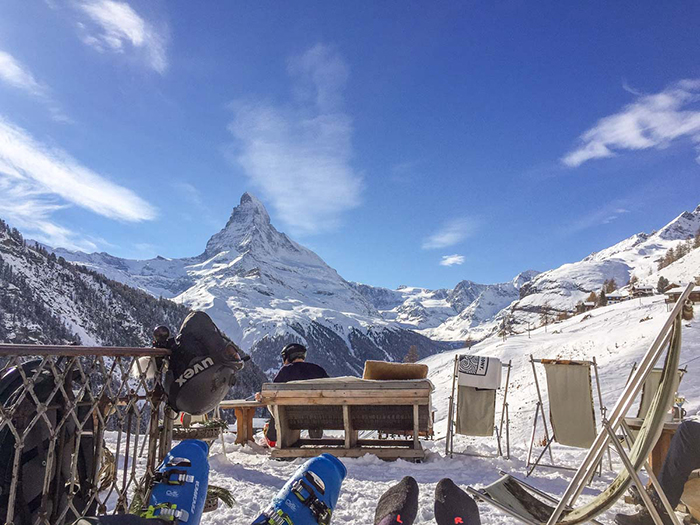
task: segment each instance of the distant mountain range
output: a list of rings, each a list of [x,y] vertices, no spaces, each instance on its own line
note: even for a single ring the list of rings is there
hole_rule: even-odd
[[[413,345],[421,358],[463,344],[466,339],[481,340],[497,332],[506,318],[513,331],[539,325],[541,311],[558,312],[570,311],[592,291],[599,291],[605,280],[613,279],[623,287],[634,274],[643,283],[658,281],[657,267],[667,250],[694,236],[700,227],[700,208],[682,214],[656,233],[641,233],[579,261],[543,273],[526,270],[507,283],[481,284],[463,280],[452,289],[434,290],[404,286],[394,290],[346,281],[320,257],[275,229],[263,204],[251,194],[245,192],[224,228],[211,237],[201,255],[180,259],[157,258],[146,260],[127,260],[104,253],[84,253],[44,247],[58,256],[155,297],[161,296],[194,309],[206,310],[224,331],[251,354],[269,375],[280,365],[279,350],[288,342],[297,341],[308,345],[311,359],[325,366],[333,374],[361,374],[365,359],[402,360]],[[663,271],[694,274],[682,260]]]

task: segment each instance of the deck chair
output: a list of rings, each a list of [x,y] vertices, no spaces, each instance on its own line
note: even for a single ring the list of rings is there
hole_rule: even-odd
[[[595,371],[595,380],[600,412],[600,420],[604,420],[606,411],[603,403],[596,361],[574,360],[534,359],[531,354],[530,358],[538,399],[535,410],[530,446],[527,458],[527,475],[529,476],[538,466],[568,470],[574,470],[562,465],[555,464],[552,452],[552,443],[556,442],[562,445],[586,449],[592,445],[597,433],[595,407],[594,403],[591,371]],[[537,371],[536,364],[542,364],[545,371],[548,394],[549,421],[551,425],[551,433],[547,423]],[[538,423],[541,416],[545,436],[544,447],[537,458],[533,460],[533,454]],[[542,458],[549,451],[550,464],[542,463]]]
[[[658,368],[654,368],[644,383],[641,394],[640,403],[636,417],[643,420],[649,409],[653,395],[657,389],[662,377],[663,369]],[[678,380],[679,386],[687,370],[687,365],[686,367],[678,369]],[[632,371],[636,369],[637,365],[635,362]]]
[[[692,284],[687,287],[627,384],[608,418],[602,421],[601,428],[563,495],[557,498],[537,490],[508,474],[503,474],[499,480],[480,491],[468,486],[467,491],[476,498],[492,505],[509,515],[529,525],[576,525],[595,520],[617,502],[633,482],[637,488],[644,504],[656,525],[663,525],[663,521],[645,489],[645,485],[638,475],[644,468],[674,525],[680,524],[663,491],[647,462],[647,458],[661,435],[666,414],[672,405],[677,387],[678,376],[675,372],[678,368],[681,350],[682,304],[693,289]],[[626,430],[625,416],[629,411],[656,363],[660,360],[666,351],[661,381],[654,395],[640,430],[628,454],[617,436],[619,430]],[[584,505],[576,506],[576,502],[593,475],[609,444],[613,445],[623,465],[623,469],[606,489]]]
[[[451,392],[448,403],[448,422],[445,453],[452,458],[455,453],[482,457],[490,457],[504,456],[504,443],[505,445],[505,457],[510,460],[509,420],[507,396],[512,362],[502,363],[498,359],[479,356],[455,355]],[[495,456],[486,456],[477,454],[454,452],[454,434],[476,437],[496,437],[498,452]],[[497,372],[489,383],[482,383],[487,371],[483,369],[490,365],[498,367]],[[498,390],[504,391],[500,407],[500,421],[496,426],[496,403]],[[505,385],[501,382],[502,369],[506,370]],[[478,385],[490,387],[480,389]]]

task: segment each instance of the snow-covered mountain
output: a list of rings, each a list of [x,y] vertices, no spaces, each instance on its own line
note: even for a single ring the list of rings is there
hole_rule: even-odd
[[[503,309],[519,298],[519,291],[522,286],[536,276],[538,272],[530,270],[517,275],[511,282],[492,284],[481,284],[466,280],[460,282],[452,289],[443,289],[433,290],[403,286],[393,290],[356,283],[351,284],[377,308],[384,319],[398,322],[403,326],[416,329],[422,334],[437,340],[456,341],[464,340],[468,334],[477,339],[481,339],[490,332],[491,328],[484,330],[477,328],[495,320],[496,315]]]
[[[447,347],[396,323],[384,319],[373,304],[317,255],[275,229],[262,203],[249,193],[245,193],[224,228],[210,238],[203,253],[196,257],[180,259],[155,258],[143,261],[120,259],[104,253],[88,254],[57,249],[55,254],[103,273],[108,277],[207,312],[223,330],[246,350],[268,371],[276,369],[280,362],[279,351],[289,341],[302,341],[309,347],[310,357],[335,374],[359,374],[367,359],[401,360],[414,344],[423,358]]]
[[[696,256],[697,249],[675,263],[675,270],[668,268],[658,271],[659,263],[669,249],[676,248],[695,236],[700,229],[700,205],[694,211],[681,214],[661,229],[650,234],[638,233],[610,247],[590,255],[578,262],[567,264],[541,274],[522,286],[520,299],[511,305],[497,317],[508,314],[516,330],[522,330],[529,321],[532,326],[540,326],[539,318],[542,311],[547,310],[553,313],[572,311],[578,302],[583,301],[592,291],[599,292],[605,280],[614,279],[619,287],[624,287],[634,275],[639,283],[656,286],[659,276],[665,273],[674,279],[678,278],[686,283],[700,275],[700,267],[692,263]]]
[[[56,254],[103,273],[113,279],[206,311],[236,340],[252,352],[269,371],[278,365],[278,347],[291,340],[305,341],[318,352],[315,358],[338,373],[359,373],[366,358],[401,359],[410,345],[416,345],[422,357],[445,347],[432,341],[462,342],[468,338],[477,341],[499,332],[506,322],[514,332],[541,325],[541,314],[545,309],[552,317],[561,312],[569,312],[592,291],[599,291],[606,280],[612,279],[622,287],[634,276],[643,284],[656,284],[658,263],[669,248],[677,246],[700,230],[700,206],[692,212],[685,212],[658,231],[650,234],[640,233],[578,261],[545,272],[525,271],[507,283],[481,284],[463,280],[452,289],[433,290],[403,285],[395,290],[347,282],[314,253],[275,230],[262,203],[246,192],[224,228],[210,239],[200,256],[182,259],[156,258],[144,261],[124,260],[104,253],[88,254],[55,250]],[[684,264],[683,275],[694,276],[695,271]]]
[[[153,327],[163,323],[177,329],[188,313],[189,308],[123,285],[89,269],[68,262],[38,246],[25,242],[20,233],[10,228],[0,219],[0,342],[46,344],[76,344],[103,346],[150,346]],[[253,363],[249,363],[239,375],[231,393],[232,397],[246,397],[258,390],[265,378],[261,370]]]

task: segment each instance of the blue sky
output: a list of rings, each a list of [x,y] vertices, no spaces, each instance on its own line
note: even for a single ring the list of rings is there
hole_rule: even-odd
[[[0,9],[0,216],[29,236],[51,244],[136,258],[199,255],[210,235],[222,227],[245,190],[264,201],[277,228],[318,253],[345,278],[381,286],[451,287],[464,278],[484,283],[506,281],[524,269],[546,270],[573,261],[640,231],[651,231],[700,203],[700,38],[697,28],[699,2],[417,2],[230,2],[70,0],[7,0]]]

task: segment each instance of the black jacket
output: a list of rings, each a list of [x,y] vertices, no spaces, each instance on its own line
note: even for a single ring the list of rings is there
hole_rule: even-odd
[[[284,383],[292,381],[305,380],[323,378],[328,378],[329,376],[325,370],[320,366],[313,363],[303,362],[294,362],[283,366],[279,371],[273,380],[274,383]]]

